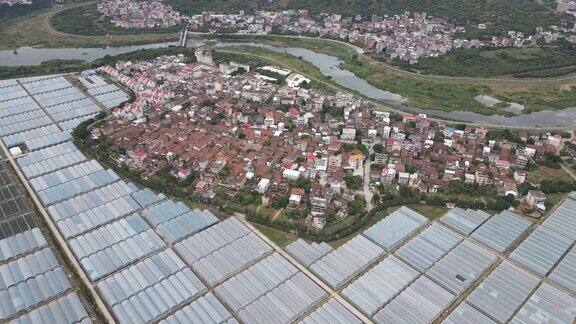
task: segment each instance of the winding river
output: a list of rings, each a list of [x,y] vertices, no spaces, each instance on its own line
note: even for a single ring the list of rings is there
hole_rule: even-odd
[[[17,53],[11,50],[4,50],[0,51],[0,65],[5,66],[22,66],[39,65],[43,62],[54,60],[80,60],[90,62],[103,57],[107,55],[111,56],[136,51],[142,49],[160,48],[178,45],[178,42],[161,43],[142,45],[137,45],[114,47],[72,48],[54,48],[32,47],[22,47],[17,49]]]
[[[416,113],[424,113],[434,117],[471,123],[479,124],[520,127],[576,127],[576,107],[573,107],[555,111],[543,111],[509,117],[494,115],[489,116],[466,111],[445,112],[431,109],[420,109],[403,105],[401,96],[375,87],[348,71],[340,68],[342,61],[334,56],[319,53],[306,49],[294,47],[278,47],[254,43],[248,45],[263,47],[278,52],[286,53],[300,57],[316,66],[324,75],[332,77],[337,84],[357,92],[369,98],[385,102],[399,109]],[[0,65],[8,66],[31,65],[38,65],[45,61],[57,59],[76,59],[90,62],[107,55],[115,55],[144,49],[165,47],[176,44],[168,42],[155,44],[100,48],[46,48],[24,47],[18,49],[17,54],[10,50],[0,51]],[[217,46],[230,46],[236,43],[217,43]],[[194,45],[193,40],[190,45]]]

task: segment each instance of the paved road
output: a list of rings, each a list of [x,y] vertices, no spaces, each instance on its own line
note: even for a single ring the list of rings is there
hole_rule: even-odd
[[[373,208],[372,200],[373,196],[372,190],[371,192],[370,188],[370,174],[371,164],[369,156],[364,163],[363,185],[364,197],[366,201],[366,205],[367,211],[371,211]]]

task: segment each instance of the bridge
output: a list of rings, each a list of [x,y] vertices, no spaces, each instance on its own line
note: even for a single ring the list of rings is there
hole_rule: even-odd
[[[188,19],[184,18],[182,20],[182,28],[180,32],[179,46],[184,47],[186,47],[188,34],[188,29],[189,23]]]

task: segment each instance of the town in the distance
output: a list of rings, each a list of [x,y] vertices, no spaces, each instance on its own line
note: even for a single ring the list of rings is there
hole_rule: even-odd
[[[401,1],[245,0],[109,0],[87,1],[49,0],[0,0],[0,323],[198,323],[295,323],[318,324],[381,323],[576,324],[576,0],[494,0],[492,4],[449,0],[422,2]]]
[[[310,14],[308,10],[264,11],[249,14],[241,10],[237,13],[229,14],[206,12],[188,17],[181,14],[159,1],[106,0],[98,4],[98,11],[117,27],[130,29],[167,28],[179,25],[181,19],[187,20],[190,31],[230,32],[263,35],[272,34],[305,35],[312,37],[324,37],[342,40],[359,46],[364,50],[383,57],[416,63],[421,57],[438,57],[454,49],[463,48],[498,47],[520,47],[541,42],[549,43],[563,38],[575,44],[574,26],[569,22],[559,21],[559,25],[546,30],[542,27],[537,27],[533,34],[528,35],[523,32],[511,30],[500,36],[467,39],[458,37],[465,32],[465,28],[449,22],[445,19],[432,17],[423,12],[407,12],[390,17],[374,15],[368,19],[360,15],[352,16],[330,13]],[[576,13],[576,1],[559,1],[557,12]],[[480,32],[490,27],[489,23],[482,23],[475,26]]]

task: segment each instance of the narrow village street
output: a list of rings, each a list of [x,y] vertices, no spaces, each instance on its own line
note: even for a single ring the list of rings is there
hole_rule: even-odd
[[[371,164],[369,160],[371,158],[367,157],[368,160],[364,162],[363,188],[364,193],[364,197],[366,201],[366,207],[367,211],[371,211],[373,208],[372,200],[373,194],[371,190],[370,189],[370,170]]]

